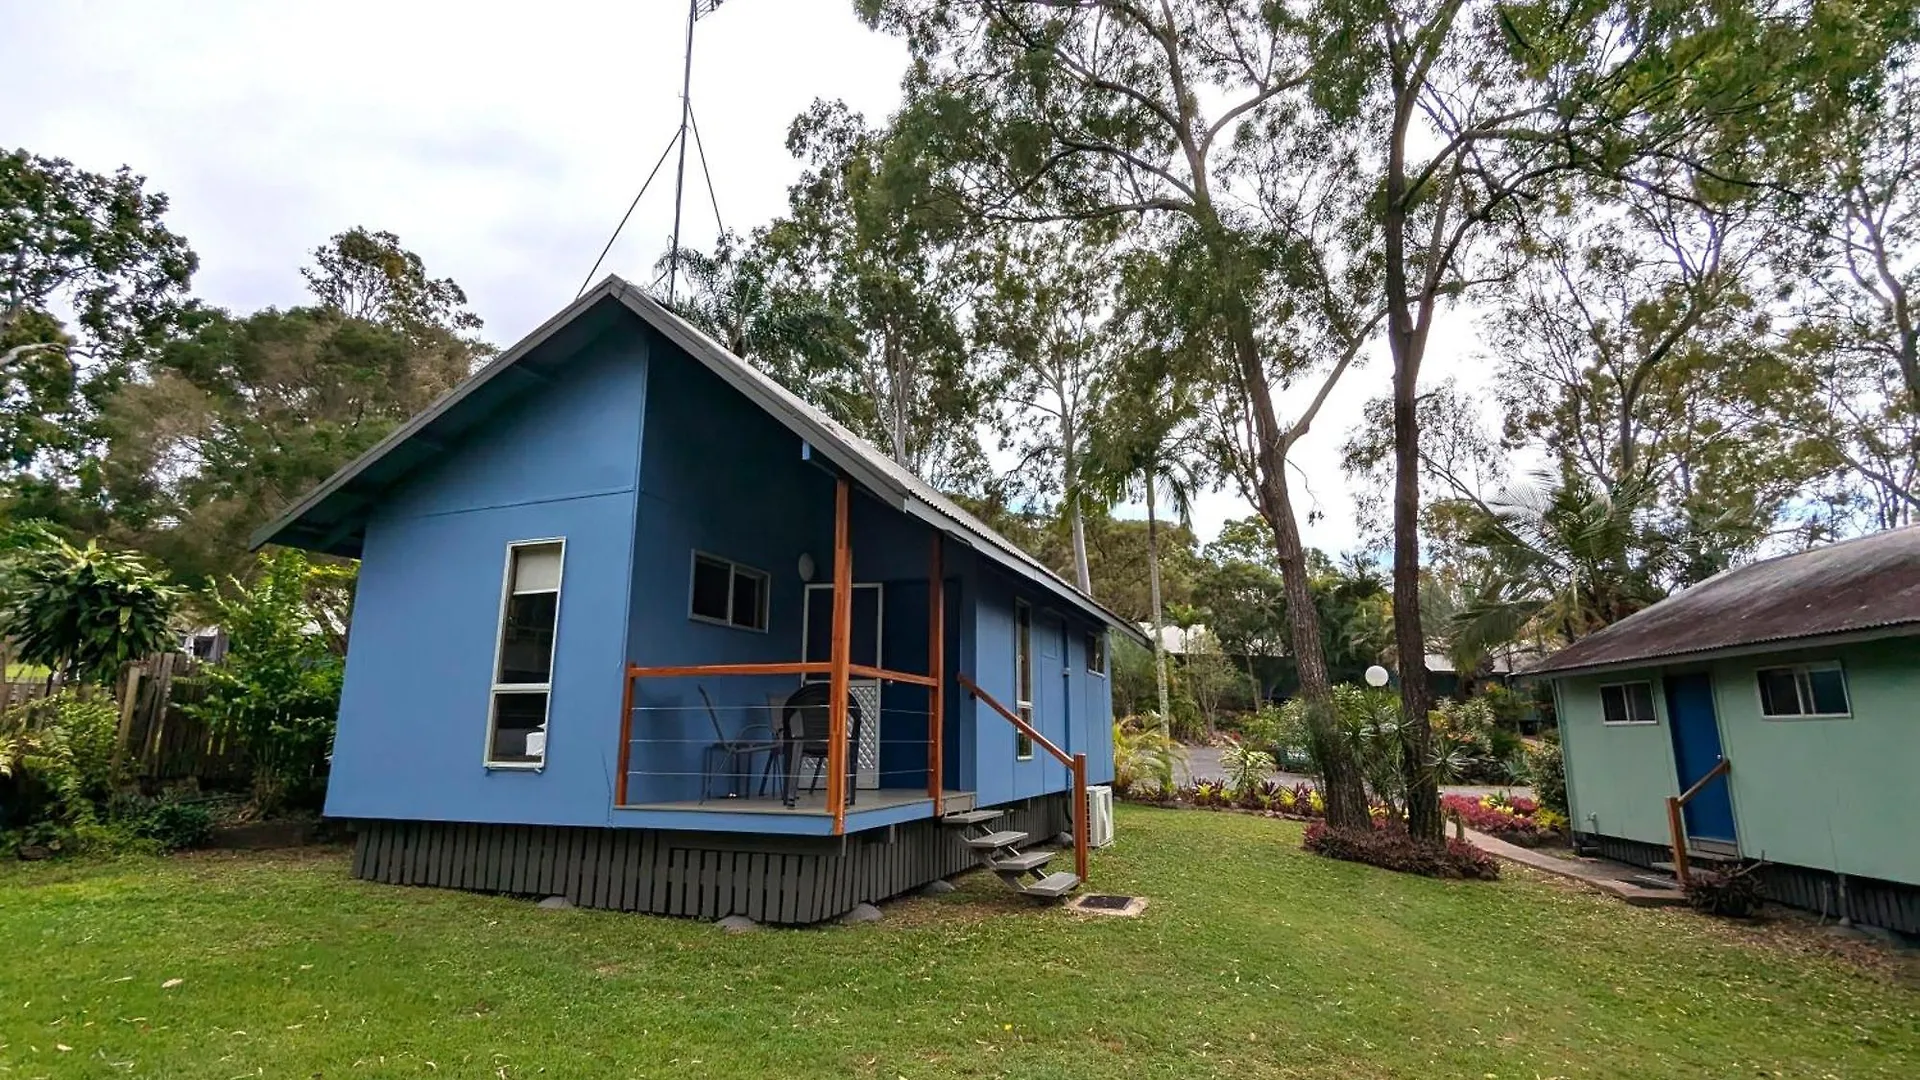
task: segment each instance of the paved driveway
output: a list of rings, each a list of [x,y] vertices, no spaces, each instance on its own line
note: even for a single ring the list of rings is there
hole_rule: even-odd
[[[1178,769],[1181,783],[1191,783],[1195,777],[1216,778],[1224,776],[1225,770],[1221,763],[1221,749],[1214,747],[1189,747],[1187,765]],[[1441,788],[1444,793],[1478,796],[1502,792],[1532,798],[1532,788],[1522,785],[1495,785],[1491,786],[1451,785]],[[1288,784],[1313,780],[1310,776],[1293,772],[1277,771],[1273,776]]]

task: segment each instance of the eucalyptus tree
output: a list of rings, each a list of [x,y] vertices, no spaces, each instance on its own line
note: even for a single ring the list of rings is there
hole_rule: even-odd
[[[1772,401],[1805,393],[1807,379],[1783,346],[1777,327],[1784,312],[1773,298],[1789,288],[1767,265],[1788,237],[1745,191],[1724,199],[1662,197],[1632,185],[1605,184],[1596,194],[1609,202],[1608,213],[1583,223],[1547,218],[1529,236],[1530,263],[1495,303],[1489,325],[1509,443],[1531,447],[1616,499],[1636,490],[1663,532],[1697,549],[1698,559],[1676,569],[1675,587],[1717,572],[1753,550],[1836,462],[1831,452],[1767,416]],[[1624,575],[1642,544],[1620,549],[1618,570]]]
[[[1091,429],[1111,388],[1113,359],[1120,346],[1113,319],[1118,269],[1108,247],[1112,239],[1099,231],[1082,228],[1020,226],[1000,230],[987,257],[990,283],[976,307],[972,333],[996,369],[986,377],[1011,412],[1008,435],[1020,457],[1015,476],[1044,475],[1045,482],[1025,485],[1056,492],[1069,529],[1075,582],[1082,591],[1092,594],[1085,517],[1093,497],[1085,476]]]
[[[1307,432],[1330,386],[1348,370],[1368,335],[1377,305],[1353,300],[1374,267],[1343,222],[1366,202],[1357,158],[1330,152],[1325,134],[1301,122],[1313,65],[1303,27],[1288,9],[1254,0],[1191,2],[1018,3],[1007,0],[860,0],[868,20],[905,38],[914,56],[901,120],[938,164],[930,184],[965,212],[1004,222],[1125,221],[1142,254],[1129,268],[1125,304],[1135,315],[1132,336],[1180,367],[1225,436],[1212,441],[1242,450],[1236,472],[1271,530],[1287,587],[1303,695],[1333,748],[1330,689],[1286,467],[1288,453]],[[1368,816],[1359,776],[1336,747],[1324,757],[1329,817],[1340,825],[1365,825]],[[1275,388],[1301,380],[1315,391],[1298,416],[1283,419]]]
[[[941,486],[971,486],[986,464],[976,431],[985,416],[989,389],[970,357],[966,319],[980,286],[971,222],[926,199],[914,144],[887,128],[875,128],[841,103],[818,102],[791,125],[788,148],[807,165],[799,181],[789,191],[789,213],[769,226],[760,242],[784,288],[816,296],[851,320],[858,341],[843,363],[810,372],[825,394],[862,407],[850,426],[879,445],[900,465]]]
[[[1886,31],[1903,23],[1880,8],[1684,0],[1643,0],[1599,5],[1561,0],[1344,0],[1310,6],[1304,16],[1314,40],[1313,100],[1381,173],[1374,234],[1384,258],[1382,290],[1393,371],[1393,593],[1403,709],[1410,831],[1437,839],[1442,826],[1430,760],[1424,627],[1418,613],[1421,576],[1419,381],[1434,320],[1445,303],[1495,275],[1474,264],[1478,248],[1513,232],[1535,207],[1557,196],[1568,176],[1596,175],[1663,190],[1663,179],[1640,172],[1642,163],[1678,165],[1676,197],[1686,197],[1696,177],[1727,184],[1766,183],[1803,123],[1806,104],[1877,76]]]

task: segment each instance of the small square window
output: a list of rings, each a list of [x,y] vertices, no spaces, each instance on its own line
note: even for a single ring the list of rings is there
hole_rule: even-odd
[[[769,576],[764,572],[714,556],[694,553],[689,614],[693,618],[761,632],[767,628]]]
[[[1105,675],[1107,671],[1107,639],[1104,631],[1094,631],[1087,634],[1086,643],[1087,668],[1090,673],[1097,675]]]
[[[1757,673],[1763,716],[1799,716],[1803,711],[1800,706],[1797,681],[1791,668],[1760,669]]]
[[[1651,724],[1656,722],[1651,682],[1636,682],[1606,685],[1600,688],[1603,710],[1603,721],[1608,724]]]

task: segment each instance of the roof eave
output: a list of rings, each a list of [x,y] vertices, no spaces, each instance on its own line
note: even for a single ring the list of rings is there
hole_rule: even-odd
[[[1544,666],[1531,668],[1515,673],[1516,678],[1524,679],[1581,676],[1656,666],[1697,663],[1743,656],[1795,651],[1902,637],[1920,635],[1920,621],[1904,620],[1899,622],[1812,635],[1774,638],[1712,648],[1661,653],[1561,667]]]

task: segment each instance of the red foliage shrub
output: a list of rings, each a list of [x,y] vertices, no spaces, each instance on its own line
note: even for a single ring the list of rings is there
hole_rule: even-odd
[[[1377,827],[1367,830],[1330,828],[1321,821],[1308,826],[1303,839],[1303,849],[1326,857],[1362,863],[1394,871],[1425,876],[1487,880],[1497,879],[1499,872],[1497,861],[1462,841],[1449,841],[1443,845],[1417,840],[1402,829]]]
[[[1456,816],[1469,828],[1519,844],[1539,843],[1553,838],[1557,832],[1536,818],[1540,808],[1534,800],[1518,797],[1485,800],[1469,795],[1448,794],[1441,797],[1443,813],[1449,821]]]

